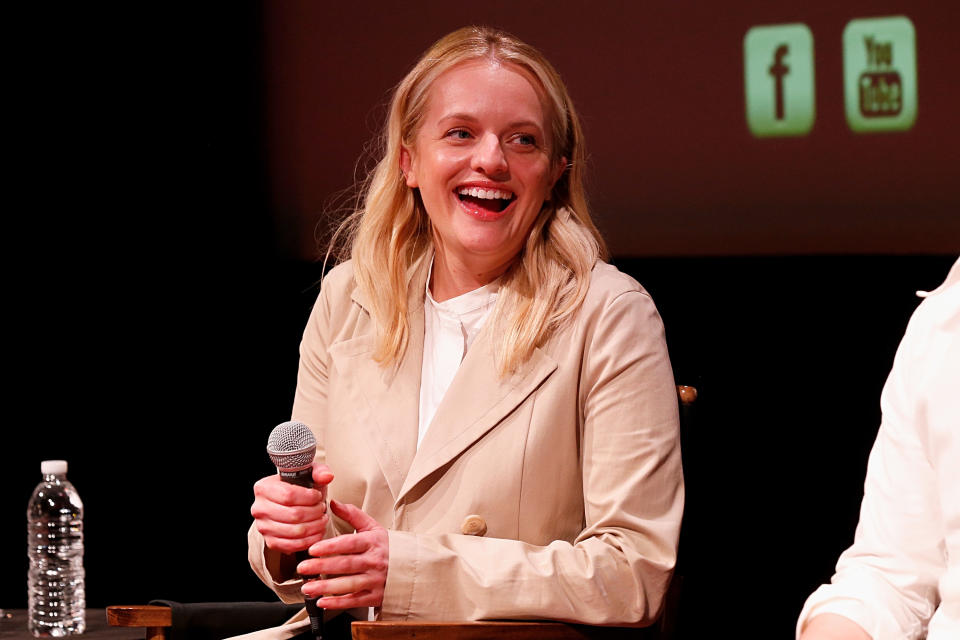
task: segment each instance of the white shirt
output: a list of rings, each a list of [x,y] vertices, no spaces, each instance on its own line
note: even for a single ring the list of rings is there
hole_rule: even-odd
[[[926,636],[930,640],[957,640],[960,636],[960,259],[953,266],[944,284],[927,295],[911,318],[881,396],[882,422],[869,459],[860,518],[853,545],[840,556],[830,585],[822,585],[807,600],[796,626],[797,638],[805,622],[814,615],[827,612],[843,615],[863,627],[876,640],[899,640]]]
[[[426,293],[424,305],[425,333],[420,392],[419,415],[418,448],[429,426],[467,351],[479,333],[493,308],[497,297],[498,281],[439,303],[434,300],[429,289],[432,273],[432,266],[427,278]]]

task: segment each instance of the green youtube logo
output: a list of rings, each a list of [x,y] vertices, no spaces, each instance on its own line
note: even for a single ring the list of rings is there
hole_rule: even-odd
[[[860,133],[909,130],[913,125],[917,116],[916,36],[912,22],[905,16],[858,19],[849,22],[843,32],[844,80],[844,96],[846,119],[851,130]]]

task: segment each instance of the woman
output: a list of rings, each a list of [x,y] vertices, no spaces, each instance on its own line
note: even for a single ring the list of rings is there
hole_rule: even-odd
[[[589,215],[583,188],[584,150],[579,122],[561,79],[539,52],[506,33],[472,26],[449,34],[428,50],[395,91],[387,124],[384,155],[366,184],[364,205],[352,218],[351,258],[329,272],[304,334],[293,418],[312,426],[319,444],[314,479],[323,490],[311,491],[266,478],[256,484],[250,560],[257,574],[287,602],[316,594],[324,608],[375,607],[381,619],[556,619],[596,624],[649,624],[657,617],[674,565],[683,498],[675,389],[659,317],[649,296],[635,281],[601,261],[605,247]],[[314,557],[299,564],[300,573],[327,577],[302,584],[282,559],[306,547]]]

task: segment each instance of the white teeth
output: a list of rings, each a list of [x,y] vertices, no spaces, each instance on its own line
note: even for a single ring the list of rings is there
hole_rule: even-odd
[[[482,199],[512,199],[513,195],[511,192],[492,189],[485,189],[474,187],[461,187],[458,191],[458,195],[465,195]]]

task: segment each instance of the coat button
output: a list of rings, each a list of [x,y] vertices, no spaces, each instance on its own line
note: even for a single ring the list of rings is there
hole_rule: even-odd
[[[478,515],[468,515],[463,521],[461,525],[461,532],[466,535],[483,536],[487,530],[487,525],[483,518]]]

